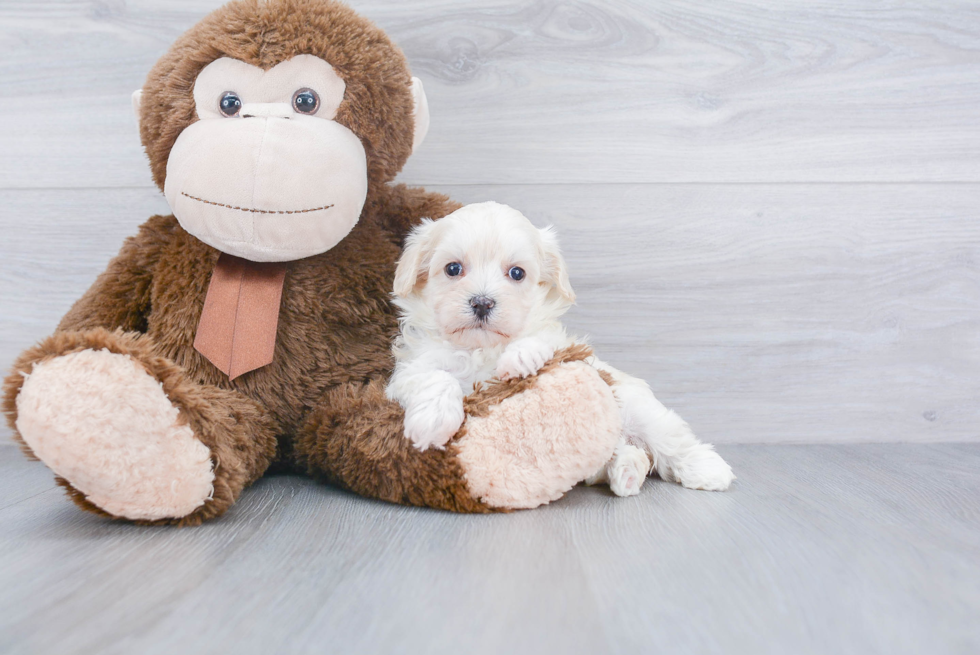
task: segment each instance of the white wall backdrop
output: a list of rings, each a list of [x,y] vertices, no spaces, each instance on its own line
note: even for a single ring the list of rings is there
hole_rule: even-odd
[[[643,377],[707,439],[716,442],[980,441],[980,3],[828,0],[713,2],[354,0],[354,7],[377,21],[401,45],[428,92],[433,124],[427,140],[400,178],[468,200],[499,199],[560,230],[580,300],[568,323],[591,338],[605,359]],[[130,95],[174,39],[220,1],[161,0],[141,2],[2,0],[0,8],[0,363],[4,371],[19,351],[47,334],[141,221],[168,208],[150,179],[130,108]]]

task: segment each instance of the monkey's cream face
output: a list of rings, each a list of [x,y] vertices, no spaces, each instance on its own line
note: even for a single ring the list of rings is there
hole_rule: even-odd
[[[342,240],[356,224],[364,204],[368,185],[366,155],[358,136],[334,119],[345,92],[345,83],[328,62],[310,55],[299,55],[267,70],[230,58],[220,58],[204,68],[195,81],[194,98],[199,120],[182,131],[169,154],[164,193],[174,214],[184,230],[220,251],[255,261],[289,261],[325,252]]]

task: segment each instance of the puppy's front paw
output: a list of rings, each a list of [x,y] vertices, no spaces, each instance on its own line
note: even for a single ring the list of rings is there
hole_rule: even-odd
[[[673,477],[686,488],[714,491],[724,491],[730,486],[735,476],[730,466],[711,447],[700,443],[700,448],[688,455],[681,462],[675,462],[673,469]]]
[[[624,497],[638,494],[651,468],[651,463],[649,458],[643,450],[635,446],[626,445],[618,449],[608,467],[608,477],[610,489],[618,496]]]
[[[418,394],[405,412],[404,427],[405,436],[410,439],[418,449],[425,450],[431,447],[442,448],[456,433],[464,421],[465,415],[462,400],[462,392],[458,384],[453,380],[450,384],[437,383]]]
[[[495,373],[498,378],[502,380],[527,377],[538,372],[544,364],[554,356],[554,348],[540,339],[528,337],[509,344],[500,357]]]

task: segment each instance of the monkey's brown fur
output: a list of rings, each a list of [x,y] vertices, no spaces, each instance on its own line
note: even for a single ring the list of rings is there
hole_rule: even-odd
[[[3,409],[16,433],[16,397],[35,363],[88,348],[129,355],[156,379],[196,436],[211,449],[214,472],[214,497],[188,516],[156,522],[193,525],[224,513],[246,487],[275,463],[340,485],[364,495],[395,502],[466,512],[496,511],[471,496],[454,446],[420,452],[402,434],[402,409],[384,397],[383,383],[393,367],[389,349],[397,328],[396,315],[388,300],[397,256],[406,231],[425,217],[440,218],[461,206],[442,195],[389,184],[410,155],[413,137],[411,79],[403,56],[382,31],[343,5],[323,0],[246,0],[224,6],[183,35],[150,72],[142,93],[141,135],[157,185],[163,189],[169,152],[180,132],[196,120],[192,89],[197,74],[209,63],[225,55],[267,69],[296,54],[312,54],[327,60],[345,80],[347,92],[335,118],[362,139],[368,161],[368,197],[358,223],[347,237],[327,252],[290,263],[284,284],[273,363],[231,381],[192,347],[209,281],[219,252],[186,232],[172,216],[153,216],[125,244],[102,275],[64,317],[55,334],[23,353],[5,383]],[[494,387],[490,403],[517,392],[532,381]],[[83,509],[103,513],[63,479],[59,481]]]

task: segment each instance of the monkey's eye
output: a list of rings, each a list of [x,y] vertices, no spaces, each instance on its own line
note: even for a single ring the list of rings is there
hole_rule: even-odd
[[[298,90],[294,93],[292,102],[294,110],[303,114],[314,114],[317,110],[319,106],[319,98],[317,94],[314,90],[307,88],[303,88]]]
[[[446,265],[445,270],[446,274],[450,277],[454,277],[458,276],[462,273],[463,269],[462,265],[457,262],[452,262]]]
[[[225,117],[232,117],[238,115],[242,105],[242,102],[239,96],[234,92],[229,91],[224,93],[220,99],[219,104],[219,110]]]
[[[526,275],[524,269],[514,266],[509,269],[508,275],[511,279],[515,281],[519,281],[523,280]]]

